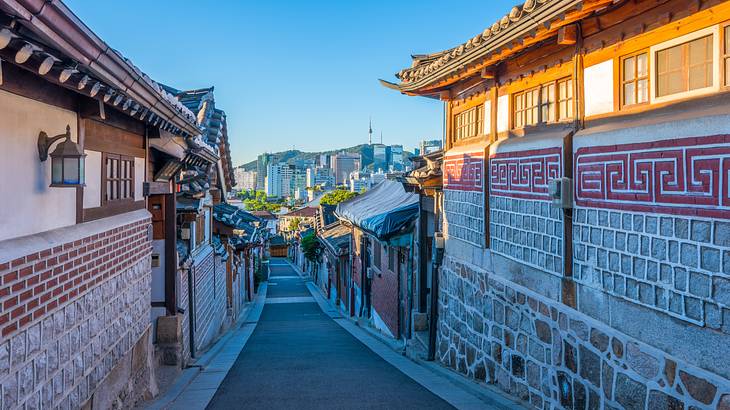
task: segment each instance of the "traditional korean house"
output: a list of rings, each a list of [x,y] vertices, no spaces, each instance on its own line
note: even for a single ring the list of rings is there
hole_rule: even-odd
[[[280,232],[293,233],[301,229],[305,229],[305,227],[313,227],[317,226],[318,214],[318,208],[314,207],[305,207],[298,209],[279,216],[278,228]]]
[[[340,220],[351,227],[352,242],[350,246],[351,264],[351,308],[357,316],[370,321],[375,328],[392,338],[410,337],[410,313],[414,302],[410,297],[413,280],[412,252],[413,246],[413,226],[419,212],[419,195],[406,192],[402,183],[386,180],[365,193],[339,204],[335,213]]]
[[[176,242],[177,254],[174,265],[176,274],[175,289],[179,294],[176,298],[181,316],[175,319],[179,322],[182,348],[181,361],[168,364],[184,364],[206,349],[221,333],[234,318],[228,314],[236,311],[229,309],[234,300],[241,300],[229,292],[228,279],[233,277],[229,252],[219,238],[214,242],[214,207],[224,202],[233,184],[233,176],[229,150],[225,112],[216,107],[213,87],[197,90],[183,91],[164,85],[164,89],[192,113],[201,127],[201,134],[190,140],[182,158],[178,158],[176,163],[181,176],[175,180],[176,184]],[[164,164],[160,169],[162,173],[168,165]]]
[[[175,259],[175,185],[179,170],[187,164],[189,152],[194,152],[201,132],[195,114],[94,33],[61,2],[23,1],[0,1],[0,131],[5,148],[0,166],[0,193],[7,201],[0,211],[0,364],[1,408],[133,407],[138,400],[155,394],[153,341],[158,341],[151,317],[176,314],[181,306],[172,290],[175,278],[166,268],[166,258]]]
[[[288,243],[284,237],[280,235],[275,235],[268,239],[268,249],[270,257],[288,257],[288,250],[289,246]]]
[[[730,399],[730,227],[728,208],[730,149],[730,2],[676,0],[592,1],[528,0],[464,43],[437,53],[414,56],[412,66],[397,73],[399,84],[382,83],[405,94],[441,99],[446,109],[445,151],[443,162],[443,206],[445,255],[439,278],[437,359],[465,376],[496,385],[537,408],[726,408]]]
[[[414,300],[412,315],[412,346],[416,355],[425,350],[430,361],[434,359],[435,355],[437,331],[438,281],[438,272],[437,267],[440,262],[435,259],[433,250],[435,237],[441,233],[442,229],[441,207],[443,206],[442,173],[443,151],[439,150],[425,155],[410,158],[415,169],[407,174],[405,178],[405,189],[419,194],[420,210],[414,233],[415,239],[413,253],[414,283],[410,297]]]
[[[326,294],[328,298],[346,314],[352,314],[350,310],[351,303],[350,286],[351,279],[350,260],[351,228],[337,221],[325,227],[317,236],[324,250],[323,255],[323,262],[322,266],[325,270],[325,274],[321,275],[322,278],[318,284]]]
[[[213,229],[213,240],[221,244],[229,258],[227,258],[226,273],[227,306],[232,321],[236,320],[245,303],[252,301],[254,289],[254,268],[260,258],[261,248],[259,240],[259,226],[262,221],[249,213],[232,205],[221,203],[213,207],[214,224]]]

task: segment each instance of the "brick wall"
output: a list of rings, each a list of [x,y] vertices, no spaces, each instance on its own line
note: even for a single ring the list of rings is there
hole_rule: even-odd
[[[642,409],[721,408],[718,403],[730,401],[730,382],[687,361],[684,356],[671,355],[563,305],[487,272],[480,268],[447,256],[440,275],[439,304],[438,359],[452,369],[478,381],[495,384],[505,391],[530,403],[536,408],[565,408],[586,409],[613,408]],[[714,355],[725,367],[728,363],[728,346],[717,338],[707,338],[704,342],[718,350]],[[698,340],[695,349],[700,349],[702,342]]]
[[[0,324],[2,331],[0,342],[0,408],[76,407],[85,402],[100,388],[104,388],[105,379],[121,362],[146,333],[150,324],[151,244],[148,238],[149,214],[144,210],[1,243],[2,253],[33,249],[10,260],[0,260]],[[132,403],[143,391],[122,391],[126,387],[112,386],[111,396],[128,394]]]
[[[399,302],[397,273],[388,270],[387,257],[387,252],[382,252],[383,265],[380,274],[374,272],[372,282],[372,301],[373,309],[385,324],[390,332],[395,338],[399,338],[399,323],[398,306]],[[397,248],[389,248],[394,251]]]

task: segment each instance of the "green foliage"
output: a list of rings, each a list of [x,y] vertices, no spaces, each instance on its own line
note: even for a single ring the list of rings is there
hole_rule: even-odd
[[[297,217],[294,217],[290,223],[289,228],[291,230],[298,230],[299,226],[301,222],[301,218]]]
[[[261,211],[278,212],[281,208],[281,203],[269,201],[264,191],[258,191],[254,192],[250,191],[242,191],[239,195],[242,199],[246,210],[251,211]]]
[[[311,262],[317,262],[321,253],[320,245],[314,233],[312,233],[301,238],[301,245],[304,256]]]
[[[342,202],[350,199],[358,195],[357,193],[342,189],[337,189],[324,195],[321,200],[320,203],[324,205],[336,205]]]

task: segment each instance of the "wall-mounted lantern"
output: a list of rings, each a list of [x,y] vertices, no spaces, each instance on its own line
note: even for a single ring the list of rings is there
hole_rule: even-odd
[[[75,187],[84,186],[85,181],[84,168],[84,160],[86,155],[80,147],[71,140],[70,126],[67,125],[65,134],[61,134],[50,138],[45,132],[41,131],[38,140],[38,149],[41,162],[45,162],[49,155],[48,152],[53,143],[65,137],[65,139],[62,143],[58,144],[54,151],[50,153],[52,168],[51,187]]]

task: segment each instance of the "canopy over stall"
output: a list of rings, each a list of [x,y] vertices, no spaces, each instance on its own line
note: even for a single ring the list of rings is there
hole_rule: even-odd
[[[385,239],[397,233],[404,227],[417,218],[419,210],[419,198],[417,194],[406,192],[401,183],[389,180],[385,180],[367,192],[354,198],[339,204],[335,212],[338,217],[348,221],[358,227],[371,233],[381,240]]]

